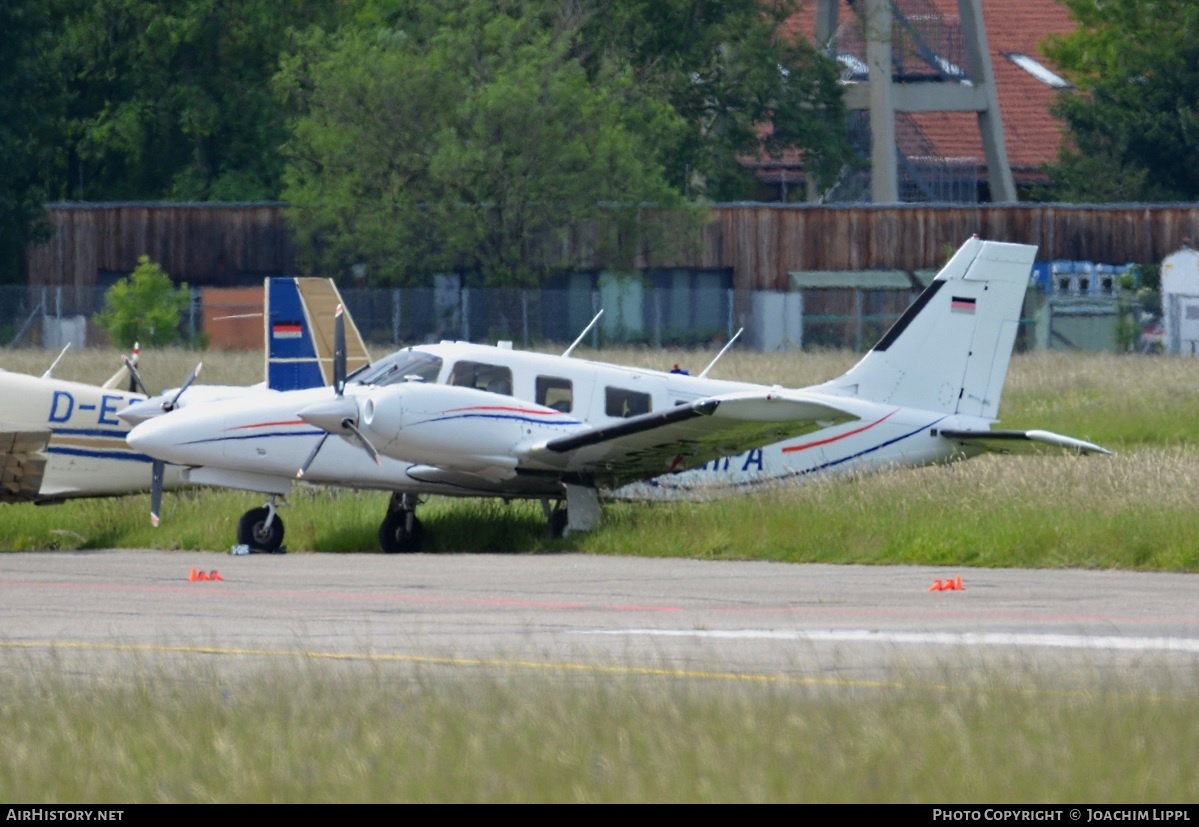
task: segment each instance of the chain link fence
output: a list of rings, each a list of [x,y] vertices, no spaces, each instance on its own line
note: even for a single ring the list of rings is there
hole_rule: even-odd
[[[521,348],[574,341],[601,308],[605,313],[584,340],[596,349],[608,346],[693,347],[722,345],[743,328],[742,345],[766,352],[812,348],[842,348],[861,352],[871,347],[916,296],[911,291],[877,290],[740,291],[720,288],[664,289],[633,281],[614,290],[545,290],[455,288],[343,289],[342,298],[365,340],[372,344],[396,346],[457,339],[491,343],[506,340]],[[59,349],[69,341],[75,346],[104,345],[107,340],[93,318],[103,307],[103,291],[99,289],[0,287],[0,345]],[[205,325],[205,289],[195,290],[180,327],[181,343],[193,347],[224,348],[234,346],[218,336],[216,324]],[[227,302],[220,303],[220,313],[238,312],[249,322],[262,314],[261,299],[231,310]]]

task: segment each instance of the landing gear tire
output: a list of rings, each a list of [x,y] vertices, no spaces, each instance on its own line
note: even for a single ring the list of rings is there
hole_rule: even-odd
[[[423,533],[423,528],[420,520],[413,515],[411,519],[411,529],[408,528],[407,519],[411,513],[403,510],[396,510],[387,515],[380,526],[378,538],[380,546],[383,552],[388,554],[403,553],[413,553],[420,550]]]
[[[284,537],[284,527],[282,519],[276,514],[268,527],[267,523],[270,512],[267,507],[248,510],[241,518],[238,525],[237,534],[238,543],[260,551],[271,552],[277,551],[282,545]]]
[[[548,520],[550,537],[555,539],[565,537],[569,520],[567,510],[562,507],[551,512]]]

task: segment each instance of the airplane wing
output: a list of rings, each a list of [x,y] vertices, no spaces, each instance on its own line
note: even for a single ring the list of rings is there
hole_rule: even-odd
[[[1113,452],[1095,444],[1074,438],[1042,430],[1031,430],[1025,431],[1011,430],[970,431],[962,430],[941,430],[940,436],[955,441],[964,446],[981,448],[989,452],[1009,454],[1024,454],[1043,453],[1047,445],[1080,454],[1095,454],[1112,455]]]
[[[851,412],[783,391],[754,392],[707,398],[673,408],[632,417],[610,425],[548,440],[527,450],[521,460],[522,470],[529,465],[556,468],[595,479],[597,483],[614,487],[668,473],[692,469],[710,461],[860,418]]]
[[[46,430],[0,430],[0,502],[7,503],[37,501],[44,476],[47,457],[43,452],[48,445],[51,432]]]

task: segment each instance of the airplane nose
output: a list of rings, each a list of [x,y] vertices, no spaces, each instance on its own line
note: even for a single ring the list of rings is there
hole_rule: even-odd
[[[335,434],[344,434],[346,430],[342,423],[347,419],[353,421],[358,419],[358,406],[355,400],[344,397],[337,397],[330,400],[323,400],[307,406],[298,411],[297,415],[306,422],[327,432]]]
[[[126,436],[126,443],[136,451],[158,458],[164,446],[168,445],[170,441],[163,438],[162,428],[156,427],[158,421],[152,417],[137,423]]]

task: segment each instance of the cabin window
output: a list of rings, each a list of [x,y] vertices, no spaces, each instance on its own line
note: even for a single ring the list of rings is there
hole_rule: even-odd
[[[460,361],[455,364],[449,379],[449,384],[465,387],[470,387],[499,394],[512,395],[512,373],[509,367],[469,361]]]
[[[621,388],[605,387],[605,412],[608,416],[627,418],[650,412],[651,408],[651,398],[649,394]]]
[[[572,411],[572,381],[563,378],[547,376],[537,376],[535,387],[537,404],[552,408],[561,412],[568,413]]]

